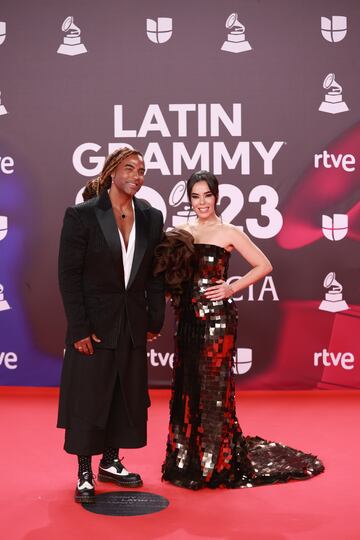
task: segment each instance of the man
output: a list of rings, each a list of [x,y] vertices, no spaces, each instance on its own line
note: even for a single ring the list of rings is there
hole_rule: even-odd
[[[65,428],[65,451],[78,456],[78,480],[74,496],[77,502],[94,502],[95,498],[91,460],[93,454],[103,454],[100,462],[98,479],[122,486],[135,487],[143,485],[139,474],[128,472],[119,459],[118,448],[138,448],[146,445],[147,408],[150,404],[147,387],[147,368],[146,339],[155,339],[163,324],[165,304],[163,279],[153,278],[152,269],[154,250],[162,236],[163,220],[161,212],[134,196],[143,185],[145,172],[143,157],[138,151],[122,148],[117,150],[106,159],[101,175],[87,185],[83,195],[86,202],[66,210],[61,237],[59,257],[59,282],[68,324],[65,353],[60,390],[58,427]]]

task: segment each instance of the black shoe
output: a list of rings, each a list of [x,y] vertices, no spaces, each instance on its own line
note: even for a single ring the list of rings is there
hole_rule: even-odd
[[[101,460],[99,465],[98,480],[105,482],[112,482],[122,487],[139,487],[143,485],[142,479],[139,474],[133,473],[128,472],[119,459],[115,459],[111,464],[104,464]]]
[[[95,503],[94,477],[91,472],[86,471],[79,476],[76,489],[74,498],[76,502],[81,503]]]

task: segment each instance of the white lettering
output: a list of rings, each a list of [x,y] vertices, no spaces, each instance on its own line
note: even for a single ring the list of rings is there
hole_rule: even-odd
[[[158,367],[160,362],[156,361],[157,354],[154,349],[151,349],[147,354],[148,358],[149,357],[151,365],[154,367]]]
[[[200,169],[204,170],[209,170],[209,143],[205,142],[199,142],[191,158],[186,148],[184,143],[180,142],[174,142],[173,145],[173,174],[178,175],[182,175],[182,162],[183,160],[188,170],[198,169],[197,164],[200,160]]]
[[[219,132],[220,120],[230,134],[235,137],[240,137],[242,133],[241,112],[241,103],[233,103],[233,116],[234,117],[230,118],[224,109],[221,104],[210,104],[210,134],[213,138],[219,136]]]
[[[323,155],[321,154],[315,154],[314,157],[314,166],[315,168],[319,168],[321,159],[323,158]]]
[[[262,285],[258,300],[263,302],[265,292],[270,292],[272,296],[273,301],[279,301],[279,299],[273,280],[272,276],[266,276]]]
[[[347,352],[343,353],[339,352],[336,353],[327,351],[328,350],[324,349],[320,352],[315,352],[313,358],[314,366],[317,367],[321,364],[326,367],[336,367],[340,366],[346,370],[351,370],[354,368],[355,358],[353,353]]]
[[[17,356],[14,352],[10,352],[4,353],[6,352],[0,352],[0,366],[4,365],[5,369],[13,370],[17,368],[18,366],[17,364],[18,360]]]
[[[149,106],[144,118],[137,137],[146,137],[149,131],[157,131],[161,133],[162,137],[170,137],[170,133],[160,108],[158,104],[153,104]]]
[[[263,281],[261,285],[261,289],[259,293],[256,298],[256,301],[263,301],[265,293],[267,292],[271,293],[272,299],[274,301],[279,301],[279,299],[272,276],[266,276]],[[254,294],[254,285],[250,285],[246,290],[240,292],[247,293],[247,301],[255,301]],[[232,283],[240,279],[243,276],[233,276],[227,279],[227,283],[231,284]],[[233,297],[235,301],[243,301],[245,294],[239,296],[235,296]]]
[[[258,238],[269,238],[273,237],[281,230],[283,223],[283,219],[281,214],[277,208],[279,202],[279,198],[277,193],[273,187],[265,185],[259,185],[252,189],[249,195],[249,202],[256,202],[261,203],[260,210],[261,216],[266,217],[268,221],[266,225],[259,224],[259,220],[255,218],[246,218],[246,224],[249,232],[254,236]]]
[[[96,165],[90,168],[84,166],[82,160],[84,153],[90,151],[94,152],[98,152],[101,148],[98,144],[92,143],[83,143],[75,149],[72,160],[73,165],[76,171],[85,176],[94,176],[100,174],[105,159],[104,156],[100,156],[96,157],[90,156],[88,159],[88,163],[93,163]]]
[[[272,145],[268,152],[265,147],[261,141],[253,141],[253,145],[256,149],[264,161],[264,175],[271,175],[273,172],[273,160],[281,148],[284,144],[284,141],[275,141]]]
[[[341,153],[337,155],[329,153],[326,149],[320,154],[314,154],[314,167],[319,169],[321,159],[323,162],[323,166],[329,169],[335,167],[337,170],[340,166],[345,172],[354,172],[355,170],[356,158],[351,154],[341,154]]]
[[[6,174],[12,174],[14,171],[14,160],[11,156],[6,156],[2,158],[0,156],[0,169],[1,173]]]
[[[240,173],[247,176],[250,172],[250,142],[239,142],[236,147],[235,151],[232,157],[230,155],[224,143],[225,142],[213,142],[213,166],[214,174],[222,174],[222,161],[224,160],[229,170],[235,169],[240,159],[241,159],[241,166]]]
[[[341,358],[341,364],[344,370],[350,370],[354,368],[354,366],[355,358],[353,354],[349,352],[344,352]]]
[[[146,354],[150,361],[150,364],[154,367],[166,367],[168,364],[171,369],[173,369],[174,355],[174,353],[171,353],[167,352],[163,354],[161,352],[157,352],[153,349],[149,349],[151,350]]]
[[[136,127],[131,129],[125,128],[124,111],[124,104],[114,105],[114,136],[121,140],[129,138],[147,138],[152,132],[156,138],[154,142],[149,142],[144,154],[151,159],[146,165],[151,169],[160,171],[163,175],[182,175],[186,165],[191,171],[200,164],[201,168],[213,170],[215,174],[222,174],[224,168],[231,169],[238,169],[240,174],[246,175],[250,174],[250,160],[253,147],[262,159],[264,174],[269,175],[273,174],[274,160],[285,141],[274,141],[268,150],[261,141],[235,141],[234,147],[230,149],[220,140],[197,143],[195,147],[189,147],[187,141],[183,143],[173,141],[163,149],[157,139],[170,137],[174,135],[180,137],[188,137],[190,130],[199,137],[219,137],[220,131],[227,131],[230,136],[238,138],[242,135],[242,103],[231,103],[232,113],[227,112],[223,105],[218,103],[207,104],[203,103],[198,104],[194,103],[182,104],[176,103],[167,105],[167,117],[164,109],[158,104],[149,104],[142,120]],[[73,165],[76,171],[84,176],[95,176],[100,173],[106,156],[105,149],[102,156],[98,155],[84,156],[87,152],[98,153],[101,147],[95,143],[88,142],[78,145],[73,154]],[[114,143],[109,143],[109,149],[113,150],[121,146],[132,146],[121,141]],[[348,169],[351,165],[351,158],[348,154],[343,163]],[[10,164],[5,161],[3,166],[6,170]],[[175,116],[170,115],[175,112]],[[173,162],[171,167],[171,157]]]
[[[207,120],[206,111],[207,105],[205,104],[199,104],[198,107],[198,136],[206,136],[207,134]]]
[[[351,154],[345,154],[343,157],[342,161],[342,165],[343,169],[347,172],[351,172],[355,171],[355,165],[356,161],[354,156]]]
[[[163,354],[159,352],[158,355],[158,356],[161,366],[165,367],[168,361],[170,354],[171,353],[165,353],[163,356]]]
[[[159,169],[163,175],[169,175],[171,174],[166,162],[165,158],[158,143],[149,143],[149,144],[144,155],[144,159],[146,166],[146,170],[155,169]],[[156,159],[152,160],[153,156]]]
[[[114,105],[114,136],[115,138],[130,137],[136,137],[137,133],[136,130],[124,130],[123,127],[123,106],[121,105]]]
[[[169,104],[169,111],[174,112],[178,112],[178,136],[182,137],[187,136],[187,113],[192,111],[196,111],[196,104]]]

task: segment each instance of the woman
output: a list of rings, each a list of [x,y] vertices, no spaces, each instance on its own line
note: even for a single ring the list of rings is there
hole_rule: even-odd
[[[236,417],[234,376],[232,372],[233,355],[236,344],[237,312],[232,296],[271,272],[272,267],[268,259],[239,228],[222,222],[216,212],[219,190],[216,176],[206,171],[201,171],[192,175],[187,184],[187,192],[190,203],[197,216],[195,224],[188,223],[170,232],[156,250],[157,260],[156,273],[165,272],[165,277],[177,315],[177,331],[175,337],[175,355],[170,415],[170,424],[165,462],[163,466],[163,478],[176,485],[193,489],[224,486],[230,488],[241,487],[310,477],[323,471],[323,464],[315,457],[276,443],[270,443],[258,437],[244,437]],[[238,251],[252,267],[246,275],[229,285],[226,281],[230,255],[233,250]]]

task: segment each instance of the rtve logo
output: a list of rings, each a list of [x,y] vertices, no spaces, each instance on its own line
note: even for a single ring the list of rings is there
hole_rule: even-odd
[[[337,169],[341,167],[344,171],[349,172],[354,172],[355,170],[356,158],[351,154],[339,154],[337,155],[329,153],[325,150],[322,153],[314,155],[314,168],[320,168],[322,164],[322,166],[328,169],[333,168]]]
[[[0,352],[0,367],[4,367],[6,369],[13,370],[17,368],[18,366],[18,360],[17,355],[13,352]]]
[[[173,367],[174,353],[170,353],[168,352],[164,354],[160,352],[154,351],[156,350],[152,348],[147,353],[147,357],[149,358],[151,366],[156,367],[166,367],[168,364],[171,369],[173,369]]]
[[[341,353],[342,352],[335,353],[327,351],[327,349],[324,349],[320,352],[315,352],[313,360],[315,368],[321,365],[325,367],[336,367],[340,366],[346,370],[352,370],[354,367],[355,357],[351,352],[347,352]]]

